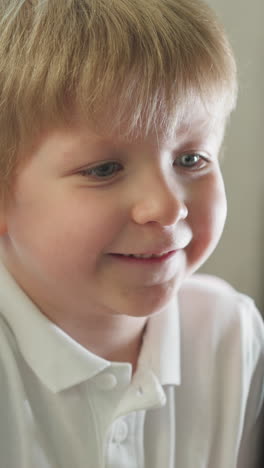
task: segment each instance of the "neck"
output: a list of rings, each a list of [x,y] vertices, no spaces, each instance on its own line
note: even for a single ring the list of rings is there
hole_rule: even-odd
[[[127,362],[132,364],[133,372],[135,372],[147,321],[146,317],[113,316],[105,318],[105,322],[101,317],[93,320],[89,317],[85,326],[77,321],[70,321],[64,320],[62,323],[58,322],[56,324],[77,342],[93,353],[107,360],[117,362]]]
[[[16,269],[16,274],[13,275],[17,282],[30,298],[48,318],[81,345],[93,353],[109,361],[132,363],[134,373],[141,348],[142,339],[147,321],[147,317],[138,317],[123,315],[115,315],[109,311],[103,313],[102,310],[96,310],[96,306],[91,306],[92,313],[87,313],[87,307],[77,310],[76,303],[62,302],[63,296],[59,296],[59,300],[60,307],[56,307],[58,302],[52,301],[48,294],[44,294],[38,287],[32,287],[32,280],[29,287],[24,275],[21,281]],[[13,269],[9,262],[2,258],[2,260],[11,274]],[[75,315],[71,314],[74,309]],[[30,295],[28,291],[32,291]]]

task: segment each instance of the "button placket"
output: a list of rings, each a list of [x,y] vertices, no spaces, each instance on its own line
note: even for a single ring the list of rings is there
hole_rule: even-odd
[[[144,412],[133,412],[125,416],[117,419],[112,423],[107,444],[107,448],[105,454],[105,466],[109,468],[111,467],[120,468],[128,467],[133,468],[137,468],[145,466],[144,463],[144,438],[143,434],[144,422]]]
[[[96,377],[95,384],[100,390],[107,391],[113,390],[117,385],[117,379],[115,375],[111,373],[107,372],[109,373],[105,373]]]
[[[113,438],[113,442],[119,445],[120,444],[126,440],[128,435],[128,426],[126,422],[122,420],[119,421],[115,423]]]

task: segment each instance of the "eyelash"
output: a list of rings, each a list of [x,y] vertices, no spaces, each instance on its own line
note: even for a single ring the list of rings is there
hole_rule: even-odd
[[[205,167],[208,163],[209,162],[207,158],[204,156],[198,153],[194,153],[188,153],[182,154],[179,158],[180,159],[185,157],[190,158],[197,158],[196,163],[195,165],[188,166],[181,165],[179,162],[177,165],[178,157],[177,159],[176,157],[175,164],[176,166],[184,168],[188,170],[189,169],[191,169],[193,171],[197,171]]]
[[[109,179],[113,178],[116,173],[121,171],[123,168],[121,164],[117,162],[113,161],[108,161],[110,162],[105,162],[97,166],[80,171],[80,173],[83,177],[87,177],[91,176],[101,180],[105,179]],[[192,171],[197,171],[203,169],[207,165],[208,161],[204,156],[198,153],[186,153],[175,159],[174,166],[180,167],[180,168]],[[178,160],[180,160],[185,157],[190,158],[196,158],[196,163],[193,165],[185,166],[181,164]],[[96,170],[97,171],[103,168],[108,168],[110,167],[115,168],[114,172],[111,172],[111,174],[102,175],[94,174]]]
[[[93,172],[99,169],[104,167],[115,166],[115,167],[119,166],[119,170],[115,172],[118,172],[123,169],[122,168],[121,164],[113,161],[108,161],[110,162],[106,162],[94,167],[89,169],[85,169],[80,172],[80,174],[87,177],[87,176],[91,176],[94,177]],[[113,177],[112,173],[110,176],[102,177],[95,175],[96,178],[103,179],[109,178]]]

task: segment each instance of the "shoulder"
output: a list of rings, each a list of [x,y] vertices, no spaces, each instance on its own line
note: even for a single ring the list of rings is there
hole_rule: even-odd
[[[181,380],[182,384],[177,391],[178,403],[178,413],[184,418],[187,413],[189,416],[184,437],[188,436],[195,426],[200,429],[196,432],[198,439],[202,420],[203,427],[208,427],[208,440],[217,433],[215,444],[219,444],[219,450],[225,451],[229,448],[238,447],[240,460],[244,460],[251,452],[254,442],[255,433],[254,428],[262,407],[264,399],[264,329],[263,320],[252,299],[236,290],[226,282],[216,277],[198,274],[191,277],[184,282],[178,294],[179,305],[181,352]],[[241,464],[237,466],[254,466]],[[237,455],[231,454],[234,459]]]
[[[179,303],[181,331],[185,347],[197,353],[222,363],[223,369],[234,368],[237,373],[239,369],[251,376],[258,367],[259,375],[264,373],[264,326],[262,317],[251,298],[237,291],[225,281],[216,277],[198,274],[191,277],[185,281],[179,292]]]
[[[226,326],[229,328],[234,324],[240,323],[260,330],[259,334],[263,334],[263,320],[254,303],[253,299],[246,295],[239,292],[228,283],[220,278],[213,276],[201,274],[196,274],[187,279],[183,284],[179,292],[179,303],[182,316],[187,314],[194,320],[206,319],[223,327]],[[264,338],[264,334],[261,336]]]
[[[180,298],[183,304],[186,301],[190,302],[194,298],[204,305],[217,305],[216,300],[220,301],[221,305],[236,302],[241,300],[244,302],[251,303],[254,301],[247,296],[239,292],[224,280],[215,276],[204,274],[195,274],[185,280],[180,290]]]

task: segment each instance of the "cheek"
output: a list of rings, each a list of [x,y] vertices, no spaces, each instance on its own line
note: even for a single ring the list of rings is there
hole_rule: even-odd
[[[102,253],[112,241],[122,226],[122,215],[118,214],[116,209],[111,209],[111,203],[100,203],[96,200],[87,200],[87,196],[76,198],[53,198],[53,202],[42,203],[41,199],[30,204],[22,204],[18,207],[12,217],[12,225],[10,225],[10,232],[18,253],[37,260],[39,264],[46,265],[53,269],[69,268],[84,268],[88,265],[95,264]]]
[[[211,177],[206,184],[201,184],[197,191],[195,191],[193,199],[190,203],[189,220],[193,234],[193,240],[188,251],[188,257],[189,263],[194,264],[197,262],[201,264],[209,257],[216,247],[222,234],[225,223],[227,211],[226,196],[222,177],[218,176],[219,177]]]

